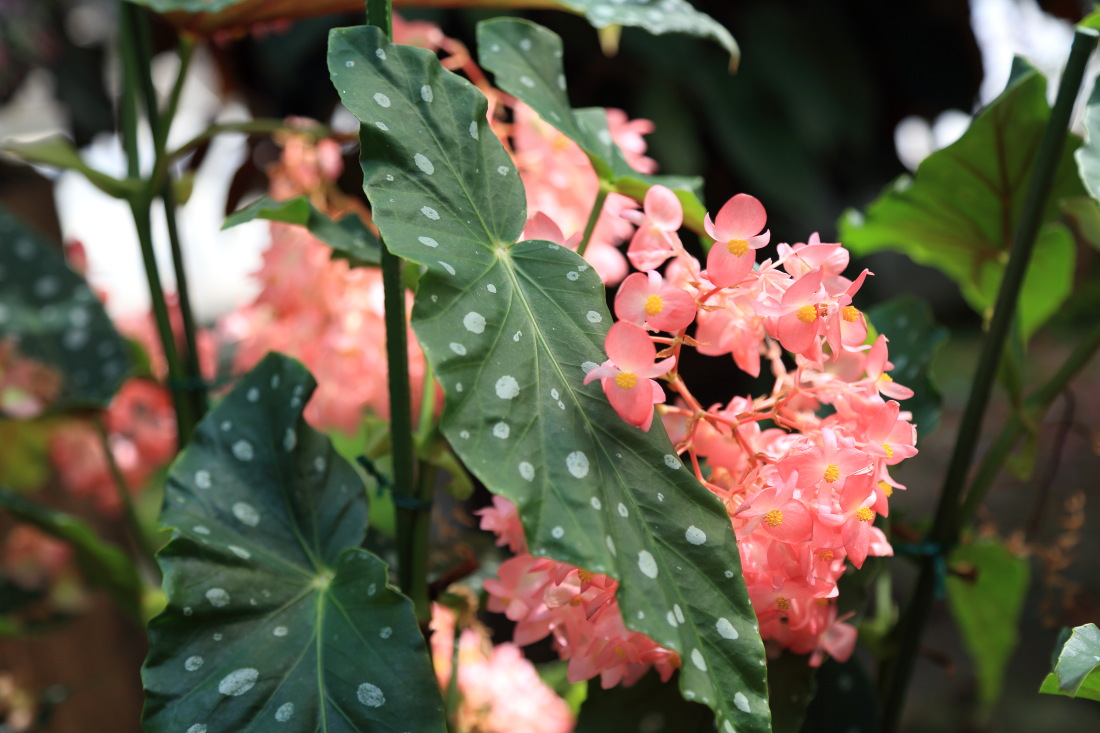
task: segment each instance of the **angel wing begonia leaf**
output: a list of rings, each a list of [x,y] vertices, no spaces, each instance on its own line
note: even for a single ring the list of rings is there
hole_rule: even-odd
[[[149,625],[151,649],[142,673],[147,697],[143,729],[151,733],[222,733],[282,731],[340,733],[364,731],[444,731],[443,703],[410,601],[388,585],[386,565],[360,546],[368,523],[363,485],[353,467],[337,455],[326,437],[306,425],[301,414],[316,384],[302,365],[286,357],[269,354],[199,426],[189,446],[171,468],[161,521],[175,531],[172,541],[159,553],[168,605]]]
[[[416,296],[412,326],[447,396],[441,428],[464,463],[486,486],[518,504],[531,551],[619,578],[619,600],[628,626],[679,652],[684,660],[680,680],[682,695],[715,709],[724,731],[763,731],[769,728],[763,650],[741,576],[735,539],[723,507],[680,462],[660,425],[645,433],[620,421],[597,384],[583,385],[585,371],[604,359],[603,344],[611,320],[600,279],[577,253],[546,241],[515,242],[525,222],[524,193],[513,164],[486,122],[487,100],[471,84],[444,70],[429,51],[389,44],[377,28],[355,27],[331,32],[329,70],[345,104],[361,122],[364,182],[374,221],[391,251],[426,267]]]
[[[699,198],[701,180],[695,177],[646,175],[632,169],[621,151],[611,138],[605,110],[601,108],[573,109],[569,103],[562,61],[562,42],[558,35],[537,24],[514,18],[497,18],[480,23],[478,27],[478,49],[480,64],[495,74],[495,83],[502,89],[531,107],[543,120],[580,146],[588,156],[601,180],[613,190],[642,202],[650,186],[660,184],[674,191],[684,209],[684,223],[695,232],[702,233],[705,210]]]
[[[1051,111],[1045,99],[1046,82],[1040,73],[1018,61],[1015,74],[1007,89],[977,116],[959,140],[923,160],[913,179],[903,178],[896,181],[862,213],[849,212],[839,221],[840,239],[857,255],[886,250],[902,252],[918,262],[938,269],[958,283],[964,297],[977,312],[986,316],[993,306],[1011,245],[1033,162]],[[1074,166],[1073,153],[1081,141],[1071,135],[1064,146],[1039,236],[1021,292],[1018,310],[1021,329],[1026,338],[1055,313],[1070,292],[1074,271],[1074,242],[1068,230],[1058,222],[1060,201],[1085,193]]]
[[[83,279],[69,268],[60,252],[19,222],[13,215],[0,207],[0,344],[13,345],[16,359],[27,358],[49,370],[59,383],[44,408],[54,411],[72,408],[103,408],[108,404],[131,368],[127,348],[99,301]],[[5,411],[0,401],[0,414]]]
[[[615,26],[639,27],[655,35],[670,33],[684,34],[711,40],[722,46],[730,55],[730,66],[735,69],[740,59],[740,49],[728,30],[708,15],[698,11],[686,0],[394,0],[395,7],[478,7],[528,9],[556,9],[582,15],[596,28]],[[363,0],[313,0],[307,4],[296,0],[130,0],[165,15],[177,27],[194,33],[239,32],[259,23],[303,18],[335,13],[363,11]]]

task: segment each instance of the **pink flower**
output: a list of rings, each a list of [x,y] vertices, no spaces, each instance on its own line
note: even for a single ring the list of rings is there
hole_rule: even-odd
[[[606,395],[619,416],[632,425],[648,431],[652,422],[654,404],[664,402],[664,390],[651,378],[665,374],[674,367],[675,359],[669,358],[655,364],[656,350],[646,331],[630,322],[618,321],[609,330],[605,344],[609,360],[586,375],[584,384],[600,379]]]
[[[507,545],[513,553],[527,552],[524,530],[515,504],[505,498],[495,494],[492,498],[492,506],[481,509],[475,512],[481,517],[480,529],[496,533],[498,537],[497,546],[503,546]]]
[[[624,211],[621,216],[635,224],[638,228],[630,242],[627,255],[631,263],[637,270],[645,271],[657,268],[683,247],[677,233],[682,224],[683,214],[682,206],[674,193],[664,186],[654,185],[646,193],[643,206],[643,213],[633,210]]]
[[[647,274],[635,273],[627,277],[620,286],[614,302],[615,315],[621,321],[625,321],[654,330],[676,333],[686,328],[695,317],[696,303],[693,297],[681,288],[665,283],[659,273],[651,270]]]
[[[753,266],[755,259],[754,251],[768,244],[770,240],[770,231],[761,232],[766,222],[766,211],[757,199],[747,194],[737,194],[722,207],[712,223],[708,213],[704,225],[707,233],[716,240],[708,255],[707,264],[707,278],[718,287],[731,287],[740,282]]]

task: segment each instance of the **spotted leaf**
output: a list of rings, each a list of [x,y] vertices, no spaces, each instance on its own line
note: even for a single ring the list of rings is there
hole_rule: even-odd
[[[23,225],[7,211],[0,207],[0,355],[6,349],[14,349],[15,359],[28,359],[51,385],[42,396],[43,407],[57,410],[106,406],[130,370],[127,348],[99,301],[82,278],[68,267],[59,251]],[[10,394],[0,395],[0,413],[18,414]],[[0,357],[0,374],[5,366]]]
[[[705,210],[699,198],[702,182],[696,177],[645,175],[631,168],[618,146],[612,141],[605,110],[601,108],[573,109],[569,103],[562,61],[562,42],[558,35],[537,24],[514,18],[499,18],[481,22],[478,27],[478,44],[480,65],[494,73],[497,86],[530,106],[548,124],[579,145],[588,157],[602,182],[613,190],[642,202],[650,185],[661,184],[674,191],[684,208],[685,225],[702,234]]]
[[[174,530],[174,538],[159,555],[168,605],[149,625],[151,650],[142,672],[147,698],[143,728],[150,733],[209,733],[266,732],[444,731],[442,701],[410,601],[388,585],[386,565],[360,547],[368,524],[364,489],[354,468],[335,453],[328,439],[304,423],[301,413],[316,383],[297,361],[269,354],[199,426],[191,443],[171,468],[161,521]]]
[[[679,678],[683,696],[709,705],[721,719],[722,730],[764,731],[769,721],[762,647],[741,575],[735,538],[723,506],[681,463],[658,421],[648,433],[627,425],[615,414],[598,384],[583,385],[585,371],[604,359],[603,342],[611,321],[601,280],[577,253],[545,241],[514,242],[524,223],[524,193],[511,162],[488,126],[486,98],[467,82],[443,70],[433,53],[388,43],[376,28],[362,27],[332,31],[328,61],[334,84],[362,126],[364,186],[383,240],[395,253],[426,266],[414,303],[413,328],[447,396],[441,427],[462,461],[486,486],[518,503],[532,551],[620,579],[619,598],[627,625],[678,651],[685,662]]]

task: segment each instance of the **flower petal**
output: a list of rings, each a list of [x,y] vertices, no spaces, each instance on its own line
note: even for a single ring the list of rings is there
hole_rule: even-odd
[[[761,231],[766,223],[766,213],[762,204],[753,196],[746,194],[737,194],[728,201],[720,210],[715,219],[715,228],[722,236],[714,238],[723,240],[734,239],[747,240]]]

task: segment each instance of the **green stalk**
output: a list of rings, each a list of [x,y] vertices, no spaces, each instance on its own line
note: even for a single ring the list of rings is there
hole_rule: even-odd
[[[991,488],[993,481],[1011,454],[1017,440],[1024,430],[1024,422],[1020,415],[1014,414],[1009,419],[979,465],[978,469],[968,488],[959,516],[959,525],[964,526],[970,522]],[[1097,324],[1077,345],[1071,354],[1058,370],[1044,385],[1033,391],[1024,399],[1020,413],[1029,415],[1036,421],[1041,420],[1053,402],[1072,380],[1088,363],[1100,347],[1100,324]]]
[[[603,209],[604,204],[609,193],[610,189],[601,181],[599,190],[580,242],[576,252],[583,257]]]
[[[168,384],[175,408],[178,438],[181,445],[188,440],[195,422],[185,388],[185,374],[180,358],[171,324],[161,279],[153,248],[151,209],[153,192],[149,186],[142,186],[129,200],[141,251],[154,317],[168,370]],[[123,91],[120,113],[120,130],[128,161],[128,174],[131,179],[140,178],[140,162],[138,144],[138,91],[145,86],[142,81],[148,66],[140,57],[141,36],[136,7],[122,0],[119,7],[119,38],[123,72]]]
[[[140,566],[144,572],[159,580],[159,571],[155,558],[156,549],[150,542],[137,515],[126,481],[115,459],[109,443],[109,436],[100,417],[96,417],[93,422],[100,441],[112,479],[115,484],[133,545],[140,558]]]
[[[430,528],[430,486],[424,487],[428,480],[434,485],[434,472],[422,464],[419,485],[416,478],[416,456],[411,415],[411,390],[409,377],[405,293],[401,278],[401,259],[384,246],[381,251],[381,266],[383,278],[393,461],[399,584],[403,592],[412,599],[417,619],[423,626],[430,618],[430,605],[428,601],[427,563]],[[378,26],[392,39],[392,0],[367,0],[367,22]]]
[[[979,438],[984,415],[989,402],[999,363],[1014,319],[1020,290],[1034,246],[1053,179],[1063,148],[1071,112],[1078,93],[1088,59],[1098,40],[1098,31],[1078,28],[1054,106],[1042,139],[1015,234],[1009,260],[999,289],[989,330],[985,338],[932,525],[926,540],[945,554],[957,540],[960,530],[960,501]],[[938,583],[937,568],[943,557],[926,556],[921,559],[920,572],[912,600],[898,628],[898,653],[884,669],[884,698],[880,728],[885,733],[897,730],[922,634]]]

